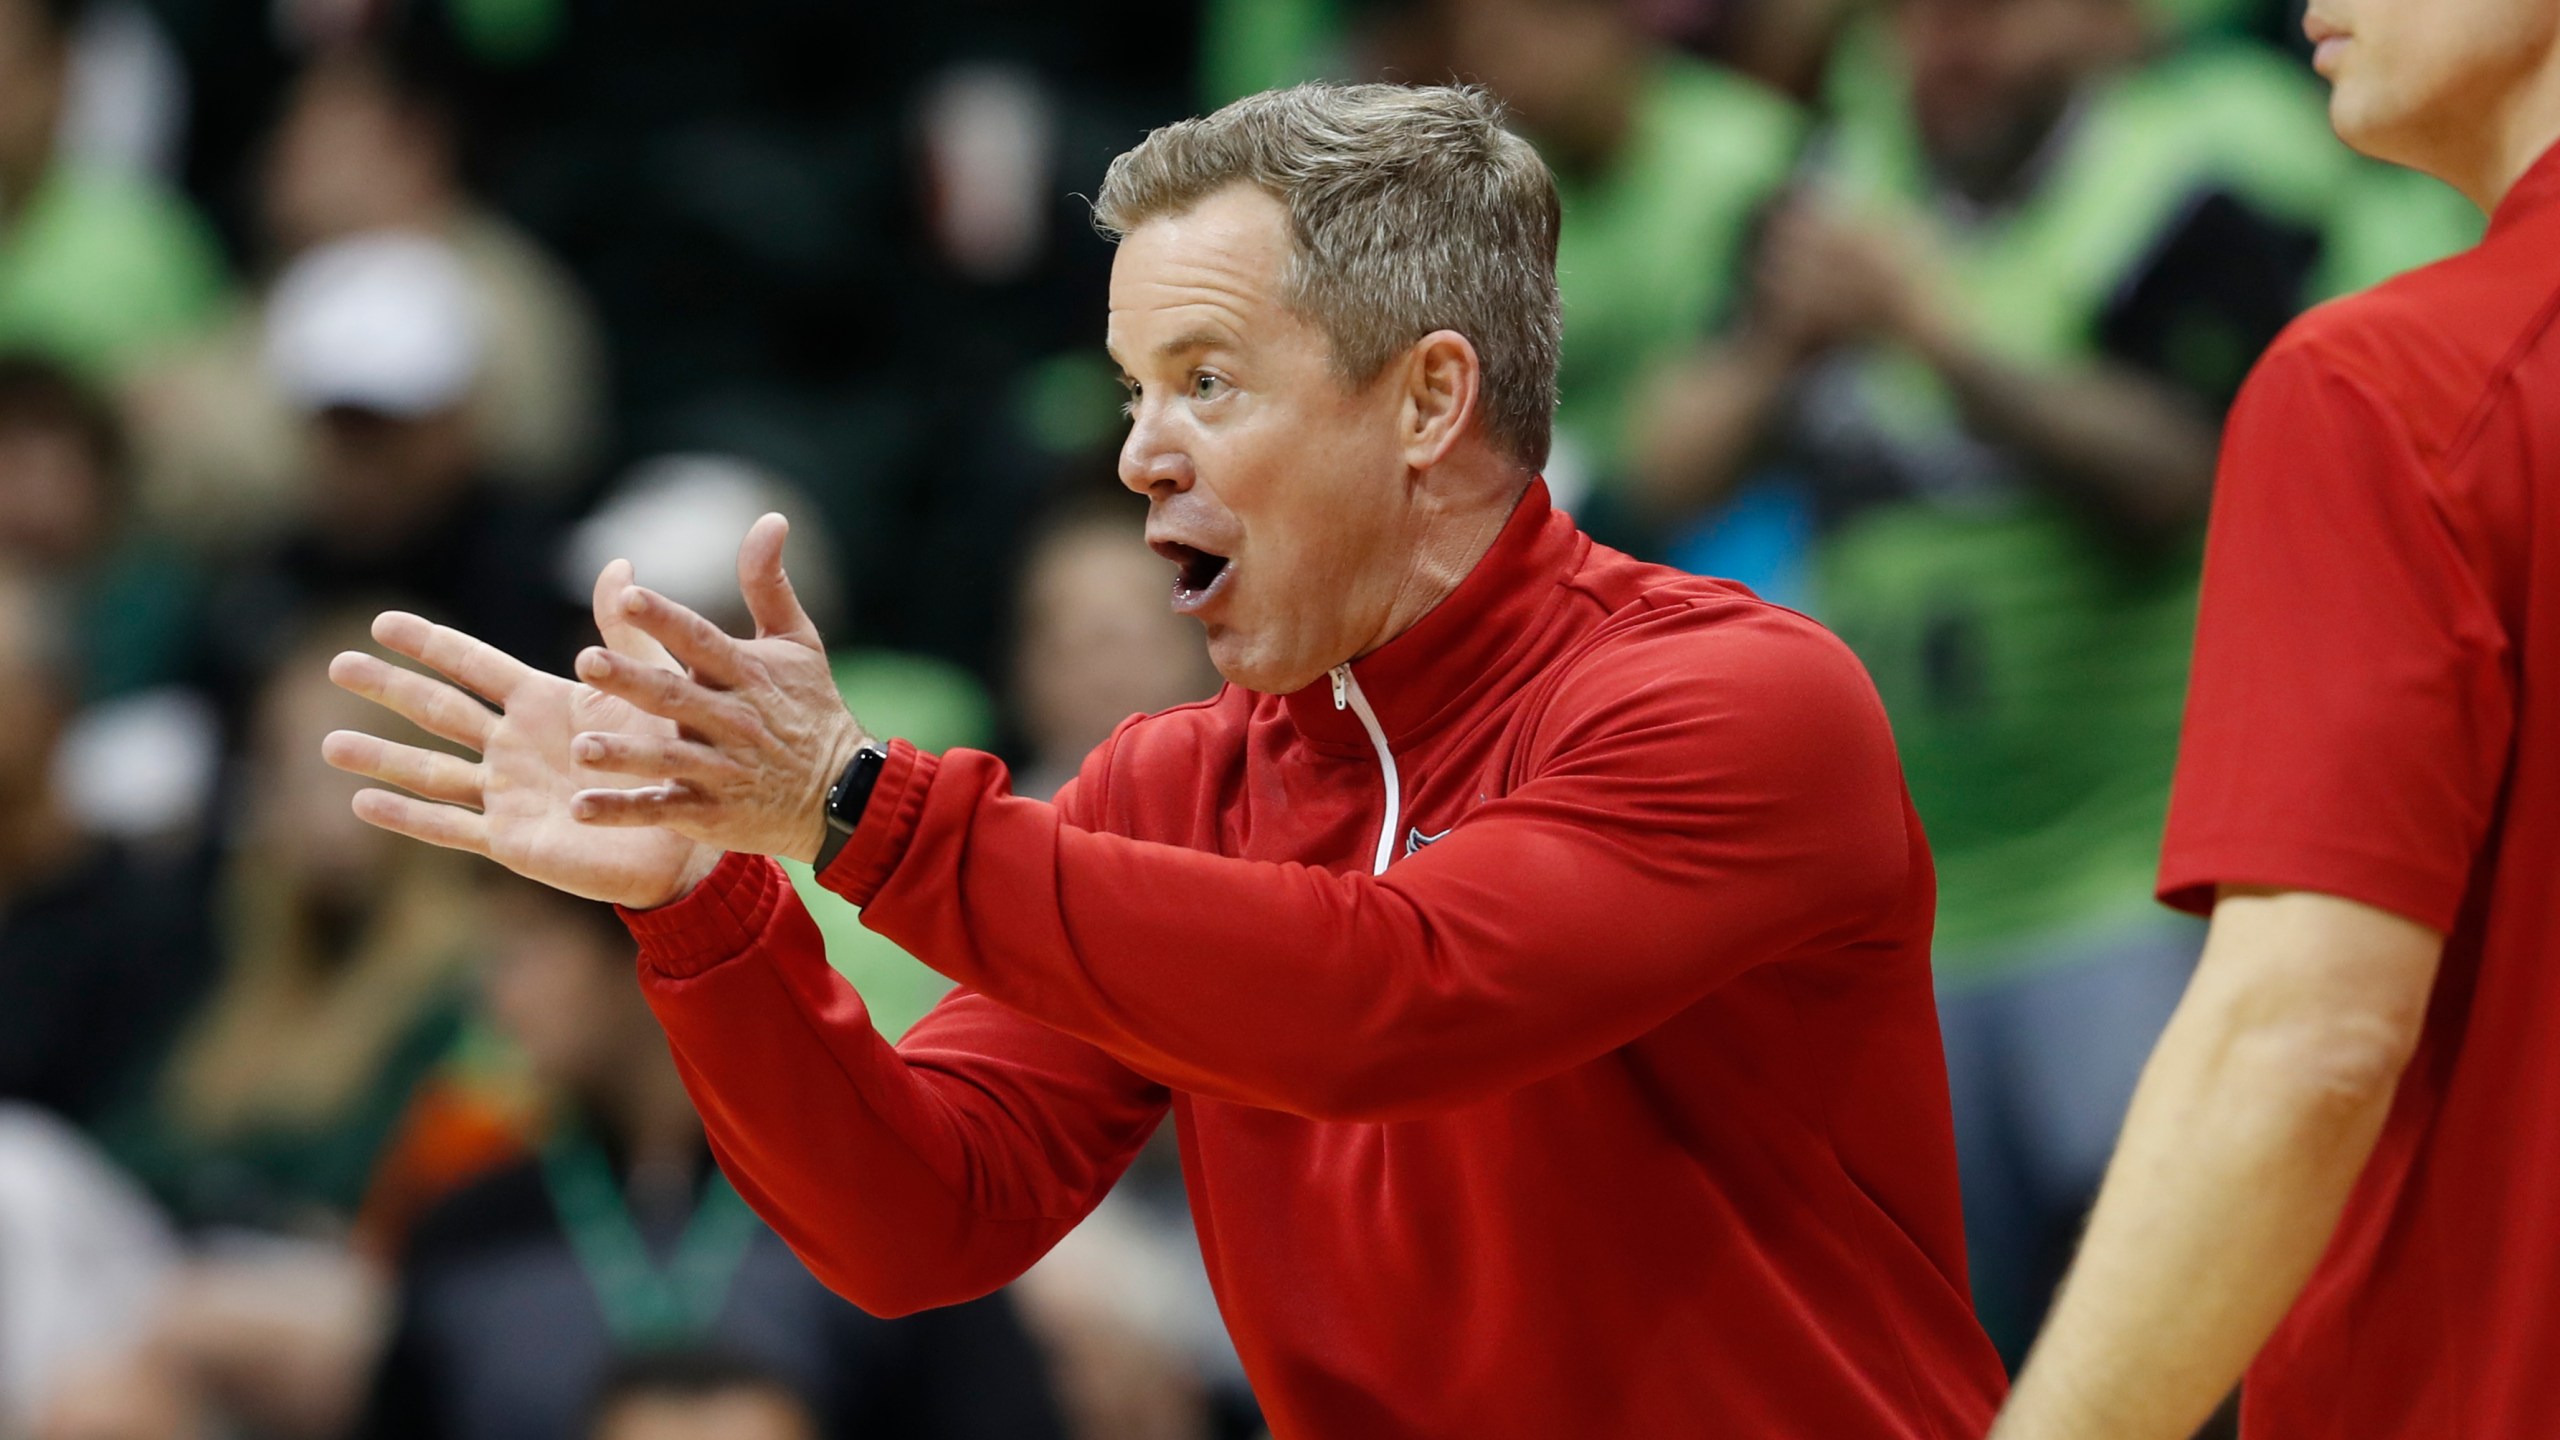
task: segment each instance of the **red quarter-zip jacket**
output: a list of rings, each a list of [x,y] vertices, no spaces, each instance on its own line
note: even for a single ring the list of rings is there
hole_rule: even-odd
[[[1407,634],[1285,698],[1241,691],[1123,725],[1054,805],[1014,797],[992,756],[894,747],[862,823],[823,881],[960,988],[894,1048],[880,1038],[775,865],[732,855],[690,897],[630,918],[645,982],[728,1176],[823,1280],[866,1309],[893,1314],[981,1295],[1020,1274],[1096,1203],[1170,1107],[1207,1267],[1255,1392],[1280,1440],[1660,1436],[1977,1440],[1993,1415],[2003,1378],[1967,1304],[1951,1123],[1927,962],[1934,878],[1878,700],[1857,661],[1817,625],[1732,585],[1642,564],[1590,542],[1534,485],[1476,571]]]

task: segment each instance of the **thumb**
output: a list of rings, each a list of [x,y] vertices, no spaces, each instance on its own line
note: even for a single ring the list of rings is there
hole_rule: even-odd
[[[739,550],[738,573],[742,596],[756,624],[759,638],[776,637],[792,639],[814,648],[824,648],[816,628],[801,605],[783,566],[783,547],[790,526],[780,513],[767,513],[750,528]]]

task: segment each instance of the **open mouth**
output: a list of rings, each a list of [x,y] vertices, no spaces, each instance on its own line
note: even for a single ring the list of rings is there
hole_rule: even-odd
[[[1218,592],[1233,571],[1229,558],[1174,541],[1161,540],[1151,542],[1151,548],[1177,566],[1171,601],[1177,611],[1188,613],[1198,610]]]

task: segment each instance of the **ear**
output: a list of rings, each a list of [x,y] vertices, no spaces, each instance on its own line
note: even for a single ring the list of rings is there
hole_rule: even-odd
[[[1481,362],[1473,343],[1456,331],[1438,330],[1426,335],[1408,351],[1404,363],[1400,433],[1406,465],[1417,471],[1426,471],[1440,463],[1464,435],[1478,427],[1482,377]]]

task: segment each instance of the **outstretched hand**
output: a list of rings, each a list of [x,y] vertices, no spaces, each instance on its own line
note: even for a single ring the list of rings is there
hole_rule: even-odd
[[[570,799],[570,816],[588,826],[669,830],[715,848],[814,860],[825,836],[824,804],[828,790],[867,737],[839,694],[819,634],[797,599],[781,563],[788,522],[770,513],[752,526],[739,551],[739,582],[758,636],[740,641],[680,603],[636,585],[621,591],[617,619],[661,643],[683,670],[655,664],[615,646],[590,648],[578,656],[577,673],[589,686],[660,722],[656,728],[601,723],[581,730],[570,745],[573,758],[599,775]],[[618,778],[637,778],[647,783],[617,786]]]
[[[400,612],[386,612],[372,626],[377,642],[446,676],[443,682],[360,652],[341,653],[329,667],[334,682],[477,754],[476,761],[343,729],[325,737],[322,755],[337,767],[409,791],[363,790],[353,801],[357,816],[379,827],[435,844],[484,855],[527,877],[577,895],[642,909],[662,905],[689,892],[718,863],[719,849],[663,827],[591,827],[572,816],[572,796],[592,787],[646,778],[609,772],[572,756],[572,738],[590,732],[673,737],[677,726],[592,687],[542,673],[461,632]],[[618,659],[634,668],[673,674],[673,661],[653,639],[627,622],[620,604],[632,578],[629,563],[617,560],[599,576],[593,603],[600,633]]]

